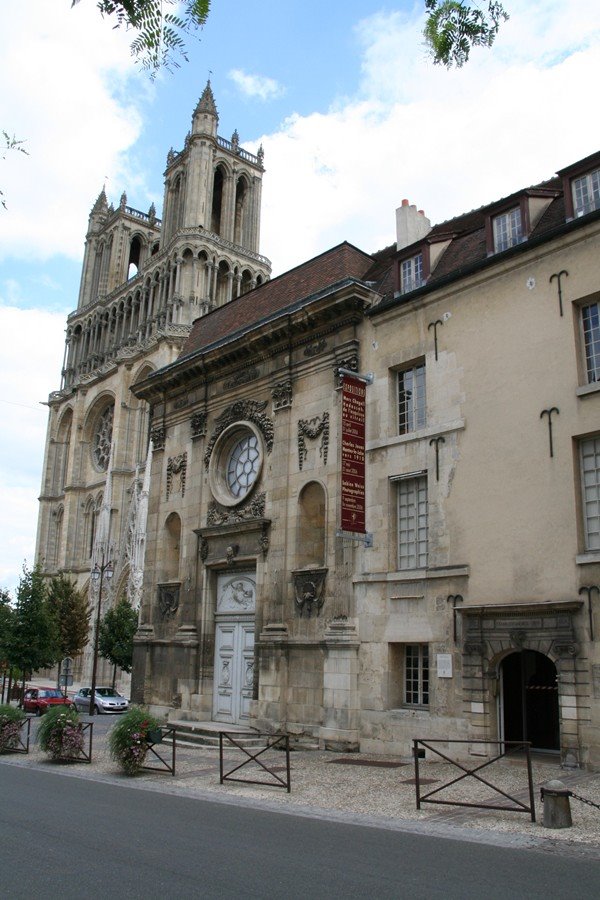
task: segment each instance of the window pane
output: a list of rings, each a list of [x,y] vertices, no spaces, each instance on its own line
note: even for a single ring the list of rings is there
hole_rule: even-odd
[[[600,548],[600,438],[587,439],[580,444],[581,453],[583,506],[583,510],[585,530],[585,542],[587,550],[596,550]]]
[[[521,242],[523,237],[522,233],[521,216],[521,212],[519,207],[493,218],[493,226],[494,248],[496,252],[500,252],[509,248]]]
[[[417,254],[416,256],[401,262],[401,267],[400,271],[401,277],[401,293],[405,293],[414,290],[423,284],[423,263],[422,254]]]
[[[405,371],[398,373],[398,426],[400,434],[410,433],[424,426],[426,421],[425,372],[425,366],[421,365]]]
[[[583,335],[585,350],[587,381],[592,384],[600,380],[600,329],[599,310],[598,303],[594,303],[583,307],[581,311]]]
[[[427,478],[423,476],[418,478],[402,480],[398,484],[397,526],[398,532],[398,569],[425,568],[427,563],[428,526],[427,519]]]

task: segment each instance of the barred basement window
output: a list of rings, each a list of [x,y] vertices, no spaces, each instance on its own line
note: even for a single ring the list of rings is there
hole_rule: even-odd
[[[429,702],[429,652],[427,644],[406,644],[405,649],[404,688],[404,703],[410,705],[427,706]]]

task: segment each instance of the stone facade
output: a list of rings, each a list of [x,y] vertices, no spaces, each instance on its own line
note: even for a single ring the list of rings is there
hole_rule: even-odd
[[[162,424],[145,401],[138,400],[130,391],[133,384],[178,358],[194,320],[269,279],[270,262],[258,253],[263,151],[256,157],[241,148],[236,134],[231,142],[217,135],[218,115],[209,83],[193,114],[192,125],[181,152],[169,151],[165,176],[164,217],[161,223],[152,206],[147,215],[128,206],[125,193],[115,209],[102,190],[90,213],[78,306],[68,317],[65,356],[60,389],[49,396],[49,416],[38,528],[36,559],[48,576],[62,570],[75,574],[79,588],[89,592],[89,569],[102,548],[111,555],[117,571],[104,599],[106,608],[123,592],[139,599],[139,591],[134,589],[131,559],[144,536],[137,534],[135,518],[151,432],[157,452],[161,446]],[[112,449],[112,510],[109,548],[95,547],[96,529]],[[179,499],[185,493],[186,467],[184,459],[172,458],[166,490]],[[76,677],[89,680],[92,657],[88,654],[77,662]]]

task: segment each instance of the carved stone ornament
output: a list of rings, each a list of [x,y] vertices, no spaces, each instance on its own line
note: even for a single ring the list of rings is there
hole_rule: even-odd
[[[259,428],[263,436],[268,454],[272,452],[274,437],[274,427],[272,421],[264,413],[268,401],[242,400],[229,405],[218,418],[207,448],[204,457],[205,468],[208,470],[211,456],[215,445],[221,433],[233,423],[245,420],[251,422]]]
[[[179,605],[180,583],[173,583],[171,584],[158,584],[158,603],[160,615],[163,620],[173,617],[177,610]]]
[[[229,565],[232,564],[239,551],[239,544],[231,544],[226,549],[226,558]]]
[[[198,412],[191,416],[190,423],[191,433],[192,439],[196,439],[205,436],[206,432],[207,418],[207,412]]]
[[[168,459],[166,486],[166,499],[168,500],[170,495],[178,493],[183,497],[185,493],[185,489],[187,465],[187,451],[177,456]]]
[[[465,654],[470,655],[483,655],[483,644],[479,642],[466,642],[464,645],[464,650]]]
[[[154,452],[155,451],[160,451],[164,450],[165,445],[166,433],[166,429],[162,426],[157,426],[152,428],[150,437],[152,442]]]
[[[243,369],[224,382],[223,387],[225,390],[229,390],[255,380],[260,376],[260,371],[255,367],[253,368]]]
[[[525,631],[521,630],[510,632],[510,640],[513,646],[518,650],[522,650],[524,646],[527,639],[527,635]]]
[[[270,539],[267,530],[268,526],[264,525],[262,533],[257,543],[257,551],[263,554],[263,558],[266,558],[270,545]]]
[[[292,572],[293,578],[295,597],[295,603],[301,618],[306,613],[310,619],[313,609],[317,617],[324,602],[324,591],[327,569],[312,569]]]
[[[274,386],[272,389],[273,411],[276,412],[282,409],[291,407],[292,403],[292,383],[289,379]]]
[[[302,470],[304,461],[306,460],[307,454],[305,439],[314,440],[321,436],[321,441],[319,449],[319,453],[325,466],[327,463],[329,436],[329,412],[324,412],[322,416],[307,420],[302,419],[298,421],[298,443],[299,469]]]
[[[559,641],[554,641],[552,648],[558,657],[565,658],[575,658],[579,653],[579,644],[574,641]]]
[[[341,387],[343,376],[339,371],[340,368],[355,372],[359,372],[359,361],[358,354],[353,354],[346,358],[336,360],[335,373],[336,381],[337,385]]]
[[[327,342],[324,338],[314,343],[310,344],[305,348],[303,352],[305,357],[313,357],[323,352],[327,347]]]
[[[203,536],[200,543],[200,556],[203,563],[207,559],[209,551],[209,544],[207,540]]]
[[[259,493],[251,501],[243,506],[232,509],[223,506],[215,501],[211,502],[208,509],[207,518],[207,525],[212,526],[236,523],[240,523],[264,517],[266,500],[266,493]]]

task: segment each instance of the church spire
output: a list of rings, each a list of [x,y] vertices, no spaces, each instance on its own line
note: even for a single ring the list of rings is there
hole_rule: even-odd
[[[194,111],[192,123],[192,134],[209,134],[216,137],[219,118],[210,81],[209,79]]]

